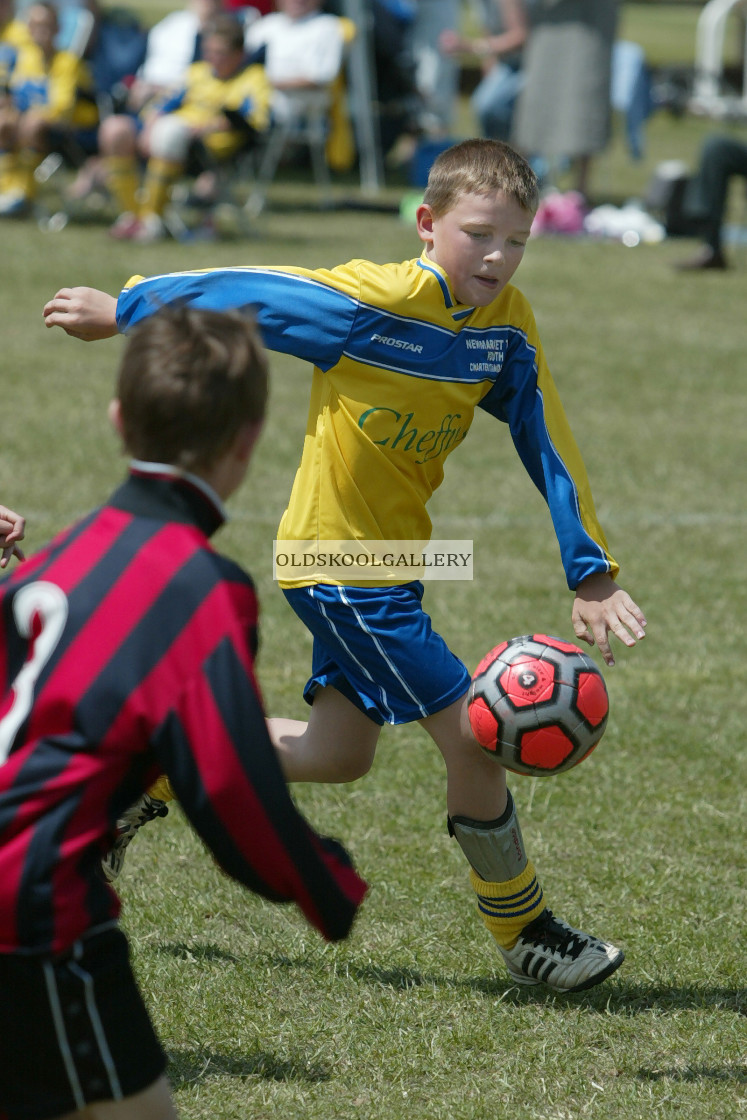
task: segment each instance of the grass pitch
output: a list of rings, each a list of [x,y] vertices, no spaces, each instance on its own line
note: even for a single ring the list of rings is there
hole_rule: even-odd
[[[265,905],[220,874],[176,810],[144,831],[130,850],[121,883],[125,925],[148,1004],[168,1053],[175,1097],[184,1120],[539,1120],[735,1119],[747,1113],[747,1046],[744,959],[747,676],[744,645],[745,447],[744,310],[747,294],[747,250],[738,250],[732,273],[681,276],[669,265],[692,246],[672,243],[629,250],[615,244],[544,238],[531,245],[516,279],[535,307],[549,362],[585,456],[599,510],[627,587],[649,616],[649,637],[632,653],[616,647],[617,666],[605,672],[611,698],[610,727],[590,761],[557,779],[514,778],[513,789],[549,904],[565,919],[624,945],[627,961],[613,979],[589,993],[565,997],[511,988],[476,912],[460,852],[446,836],[443,763],[418,727],[386,729],[372,774],[349,787],[295,787],[297,800],[318,828],[343,837],[372,887],[351,938],[341,946],[325,946],[292,909]],[[122,476],[123,463],[104,419],[122,340],[86,345],[43,328],[40,307],[63,284],[85,283],[115,291],[130,274],[235,263],[330,265],[354,256],[401,260],[419,251],[413,231],[393,215],[275,208],[264,216],[256,237],[241,242],[137,247],[111,243],[97,224],[45,235],[30,224],[3,224],[1,499],[28,516],[30,549],[104,497]],[[498,639],[536,629],[571,637],[570,606],[546,509],[524,474],[503,427],[479,415],[468,440],[449,460],[444,485],[432,502],[436,536],[475,539],[475,582],[429,585],[425,602],[437,626],[471,668]],[[269,711],[300,716],[311,645],[271,580],[271,542],[295,471],[305,422],[308,369],[274,356],[270,420],[248,482],[232,502],[233,519],[217,542],[255,573],[263,603],[260,677]],[[610,157],[609,180],[643,184],[647,170]],[[662,120],[660,150],[682,142]]]

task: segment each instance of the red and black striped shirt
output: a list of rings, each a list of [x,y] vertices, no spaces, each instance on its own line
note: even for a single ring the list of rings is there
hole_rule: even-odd
[[[104,506],[72,526],[0,585],[0,952],[55,952],[67,948],[78,936],[118,916],[120,901],[99,875],[100,858],[114,839],[116,820],[162,771],[167,773],[188,819],[224,869],[247,887],[269,899],[296,902],[311,923],[331,940],[346,936],[366,889],[341,846],[314,833],[294,806],[268,735],[252,664],[256,648],[257,602],[252,582],[239,566],[217,553],[207,539],[224,518],[198,480],[141,464]]]

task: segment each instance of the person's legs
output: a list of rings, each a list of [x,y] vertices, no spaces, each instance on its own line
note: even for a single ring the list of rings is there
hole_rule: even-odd
[[[116,925],[82,937],[60,954],[0,954],[0,1005],[14,1008],[13,1027],[0,1046],[0,1085],[2,1089],[2,1115],[10,1118],[35,1115],[94,1120],[172,1120],[175,1116],[165,1077],[166,1057],[155,1032],[132,970],[126,939]]]
[[[19,187],[26,201],[31,201],[36,193],[34,173],[48,149],[47,138],[48,124],[42,114],[32,109],[20,115],[18,126],[18,161]]]
[[[508,142],[511,138],[514,110],[515,105],[524,80],[522,70],[499,62],[488,71],[471,96],[471,107],[479,123],[482,136]]]
[[[137,193],[139,182],[139,174],[137,148],[137,127],[135,119],[125,114],[115,114],[105,119],[100,126],[98,142],[102,162],[105,169],[107,186],[119,208],[120,214],[134,215],[137,205]]]
[[[703,222],[704,249],[691,260],[682,262],[678,267],[683,269],[694,268],[726,268],[722,245],[723,224],[730,180],[735,174],[747,178],[747,144],[725,136],[711,136],[704,143],[697,172],[688,185],[684,201],[684,209],[688,215]]]
[[[456,838],[470,866],[470,879],[484,923],[498,944],[512,980],[522,985],[543,982],[558,991],[582,990],[600,982],[623,962],[623,951],[556,920],[545,904],[543,891],[525,847],[514,801],[506,784],[506,771],[479,747],[469,726],[468,695],[420,722],[442,752],[447,771],[447,798],[449,833]]]
[[[153,1084],[143,1091],[132,1095],[120,1101],[103,1101],[92,1104],[82,1110],[66,1114],[57,1120],[177,1120],[177,1114],[166,1077],[162,1076]]]
[[[388,588],[317,586],[286,591],[286,598],[315,638],[312,674],[305,693],[313,702],[309,723],[271,718],[268,725],[288,781],[346,782],[364,775],[372,763],[381,723],[419,722],[438,746],[446,765],[449,826],[470,866],[470,879],[484,923],[497,942],[512,978],[523,985],[544,982],[558,990],[576,990],[597,983],[622,963],[622,951],[556,921],[545,905],[533,864],[526,854],[514,804],[507,790],[505,770],[481,750],[471,732],[467,706],[470,677],[465,665],[450,651],[422,608],[422,585],[416,583]]]
[[[316,691],[308,722],[276,717],[268,719],[268,727],[287,782],[301,781],[339,783],[354,781],[367,773],[372,764],[381,728],[335,688],[326,686]]]

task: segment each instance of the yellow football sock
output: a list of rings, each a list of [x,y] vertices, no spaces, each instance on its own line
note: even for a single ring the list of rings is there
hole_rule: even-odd
[[[162,775],[148,788],[147,793],[151,798],[167,802],[175,799],[175,794],[167,775]]]
[[[18,188],[27,200],[33,199],[36,194],[36,181],[34,177],[34,173],[44,157],[42,152],[31,149],[21,149],[18,154],[17,172],[18,180]]]
[[[529,860],[524,870],[514,879],[499,883],[485,881],[470,868],[470,883],[477,897],[479,911],[487,928],[501,947],[507,949],[513,948],[522,929],[537,917],[544,908],[543,891],[537,879],[533,863]]]
[[[15,151],[8,151],[4,150],[0,152],[0,193],[13,190],[18,189],[16,178],[17,162],[17,155]]]
[[[137,194],[139,182],[138,167],[135,157],[125,156],[110,156],[105,159],[107,185],[117,204],[120,212],[135,212],[137,208]]]
[[[151,215],[161,216],[165,209],[170,193],[173,184],[181,173],[184,165],[180,162],[169,161],[157,157],[153,157],[148,161],[143,188],[143,199],[139,210],[140,216]]]

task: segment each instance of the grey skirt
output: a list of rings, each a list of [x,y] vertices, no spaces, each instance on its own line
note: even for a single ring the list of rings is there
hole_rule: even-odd
[[[535,0],[532,11],[532,27],[524,58],[525,83],[517,105],[513,141],[526,155],[552,159],[590,155],[602,150],[609,140],[611,128],[611,61],[618,9],[618,0]]]

